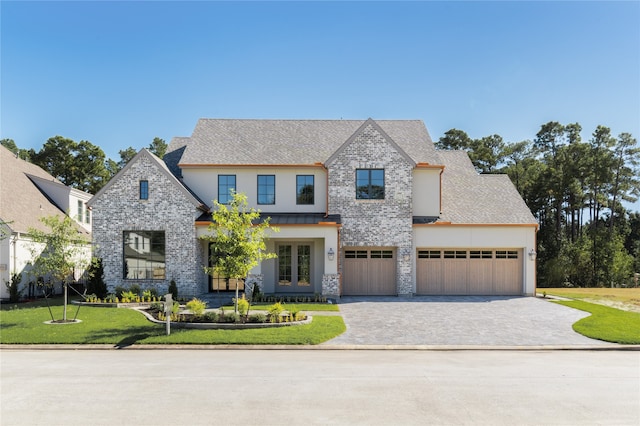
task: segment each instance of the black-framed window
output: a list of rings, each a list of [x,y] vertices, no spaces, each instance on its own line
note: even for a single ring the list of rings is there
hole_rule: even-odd
[[[165,279],[165,272],[166,268],[165,257],[165,231],[136,231],[123,231],[123,278],[135,280],[150,280]]]
[[[142,200],[147,200],[149,196],[149,184],[147,180],[140,180],[139,185],[139,198]]]
[[[385,199],[385,180],[384,169],[356,169],[356,199]]]
[[[258,183],[257,181],[258,189],[257,193],[258,199],[258,204],[275,204],[275,175],[258,175]]]
[[[229,204],[232,199],[232,195],[236,190],[236,175],[218,175],[218,202],[222,204]]]
[[[310,205],[314,204],[314,175],[296,175],[296,203],[300,205]]]

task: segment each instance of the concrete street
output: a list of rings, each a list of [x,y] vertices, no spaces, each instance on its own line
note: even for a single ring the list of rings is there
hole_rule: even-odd
[[[1,425],[202,425],[225,424],[262,425],[318,424],[350,425],[469,424],[514,425],[590,425],[594,424],[640,425],[640,351],[430,351],[316,350],[233,350],[211,349],[152,350],[148,349],[101,350],[38,350],[4,349],[1,353]]]

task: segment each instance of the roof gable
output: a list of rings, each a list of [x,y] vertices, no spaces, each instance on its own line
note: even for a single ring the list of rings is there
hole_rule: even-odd
[[[388,143],[410,164],[415,167],[416,163],[404,150],[393,141],[389,136],[373,119],[369,118],[330,156],[325,163],[326,167],[335,161],[345,149],[355,141],[365,130],[369,126],[370,126],[381,135],[384,140]]]
[[[0,219],[5,222],[12,231],[26,233],[31,227],[43,231],[49,231],[48,227],[41,222],[39,218],[51,216],[65,217],[65,212],[50,199],[46,193],[35,184],[35,178],[57,185],[63,185],[60,181],[38,166],[16,157],[10,150],[0,145]],[[89,233],[78,225],[79,232]]]
[[[194,207],[199,208],[208,209],[205,203],[200,200],[181,182],[171,172],[165,163],[144,147],[99,191],[87,203],[88,206],[92,206],[117,180],[121,179],[132,166],[142,158],[148,158],[167,179],[180,190]]]

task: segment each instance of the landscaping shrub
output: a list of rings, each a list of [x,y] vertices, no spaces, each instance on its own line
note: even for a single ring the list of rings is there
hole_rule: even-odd
[[[210,312],[205,312],[204,316],[204,320],[207,322],[218,322],[219,318],[219,315],[214,311],[208,311]]]
[[[9,299],[11,303],[18,302],[20,297],[22,290],[20,290],[19,286],[22,280],[22,274],[18,273],[19,274],[13,273],[11,277],[9,282],[5,282],[5,286],[6,286],[9,292]]]
[[[194,298],[186,304],[186,308],[192,312],[196,317],[203,315],[204,312],[206,308],[206,302],[196,298]]]
[[[93,258],[89,267],[87,271],[88,278],[86,286],[86,291],[90,294],[95,294],[99,298],[104,298],[108,292],[106,284],[104,281],[104,271],[102,262],[102,258]]]
[[[175,280],[172,279],[168,288],[168,292],[172,294],[172,298],[175,300],[179,299],[178,298],[178,289]]]
[[[257,313],[250,316],[249,315],[248,321],[252,323],[265,323],[267,318],[265,314],[263,313]]]
[[[138,284],[132,284],[129,289],[130,292],[132,293],[136,296],[140,296],[142,291],[141,288],[142,287]]]
[[[243,293],[241,300],[240,298],[237,302],[238,312],[241,316],[246,316],[249,310],[250,305],[248,300],[246,300],[245,296]]]
[[[284,310],[284,308],[280,302],[277,302],[270,306],[269,306],[267,310],[268,310],[269,318],[271,322],[280,322],[280,316],[281,314]]]
[[[114,290],[115,296],[120,299],[122,299],[122,294],[127,291],[127,288],[123,286],[116,286]]]

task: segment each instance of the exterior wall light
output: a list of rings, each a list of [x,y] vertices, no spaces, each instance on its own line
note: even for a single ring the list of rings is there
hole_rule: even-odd
[[[333,249],[331,248],[330,248],[327,253],[328,259],[329,261],[333,261],[335,257],[335,253]]]
[[[528,254],[531,261],[535,261],[537,256],[537,255],[536,251],[532,248],[529,252]]]

